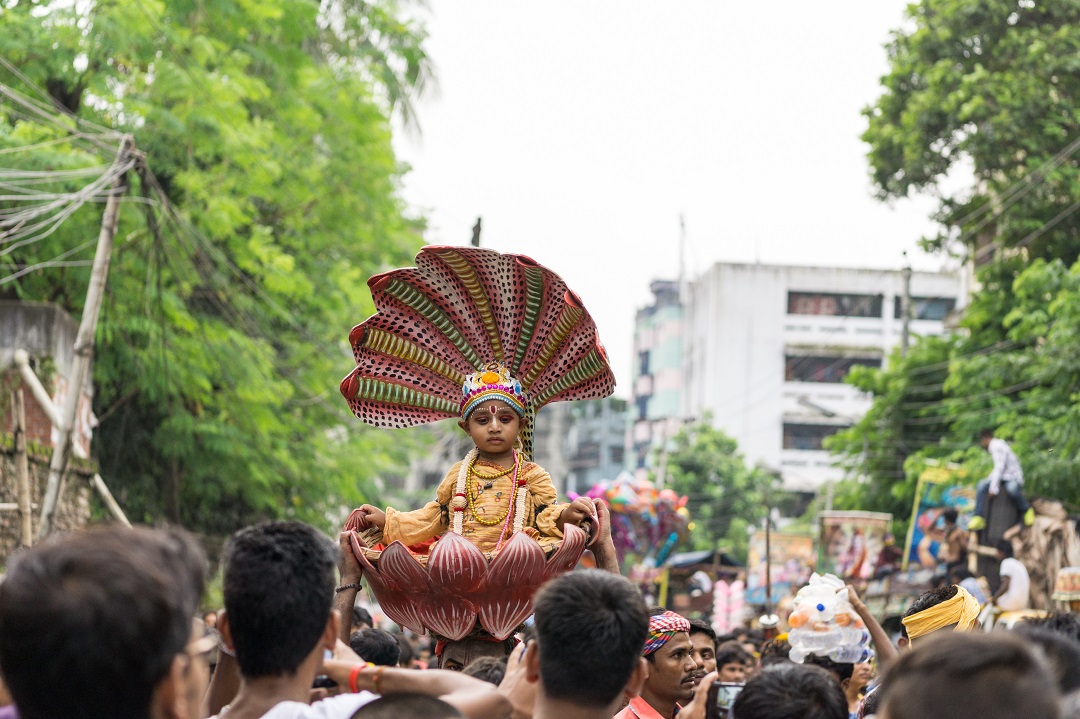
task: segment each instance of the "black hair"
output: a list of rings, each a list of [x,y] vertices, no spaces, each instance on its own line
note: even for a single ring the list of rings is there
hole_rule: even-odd
[[[566,700],[579,705],[598,708],[610,705],[622,692],[638,664],[648,632],[649,615],[642,597],[634,585],[621,576],[598,570],[581,570],[565,574],[545,584],[535,596],[535,624],[540,670],[540,684],[549,698]]]
[[[715,630],[705,621],[698,619],[689,619],[690,628],[689,633],[691,636],[695,634],[704,634],[708,636],[713,643],[714,647],[716,646],[717,636]]]
[[[903,614],[903,618],[906,618],[944,602],[955,596],[959,588],[955,585],[949,584],[931,590],[921,595],[915,599]],[[906,626],[901,623],[901,635],[906,638],[908,637]]]
[[[480,679],[497,686],[501,683],[507,669],[507,661],[505,657],[483,656],[473,660],[462,669],[462,674]]]
[[[849,662],[837,662],[826,656],[811,653],[806,657],[805,662],[820,667],[833,674],[835,674],[838,682],[842,682],[851,678],[854,668],[854,664]]]
[[[881,711],[893,719],[951,719],[957,716],[968,716],[983,719],[1003,719],[1017,717],[1028,719],[1056,719],[1058,715],[1058,691],[1044,665],[1019,637],[1006,632],[987,634],[964,632],[948,632],[921,639],[917,650],[904,653],[885,675],[882,684]]]
[[[848,719],[848,702],[842,690],[830,673],[816,666],[791,663],[784,663],[768,667],[749,680],[734,702],[732,713],[733,719]]]
[[[780,663],[792,662],[789,657],[791,649],[790,645],[786,640],[776,639],[765,642],[761,649],[759,663],[762,668],[775,664]]]
[[[732,663],[753,664],[753,657],[738,643],[729,643],[719,648],[716,654],[716,666],[718,670],[727,664]]]
[[[383,696],[361,707],[352,715],[351,719],[411,719],[416,716],[426,719],[463,719],[464,715],[459,710],[442,700],[432,696],[416,693],[397,693]]]
[[[1006,558],[1013,557],[1014,553],[1012,543],[1010,540],[1002,538],[996,544],[996,549],[1000,552],[1005,555]]]
[[[78,717],[82,719],[149,718],[154,690],[189,641],[205,582],[205,556],[189,535],[180,532],[110,526],[53,537],[12,557],[5,579],[0,585],[0,670],[23,719]]]
[[[231,537],[224,552],[224,600],[229,628],[241,675],[247,678],[292,674],[316,647],[325,629],[332,610],[335,583],[336,549],[327,538],[308,525],[297,522],[272,522],[240,530]]]
[[[958,517],[958,513],[956,509],[952,507],[948,507],[943,511],[941,515],[945,520],[947,522],[952,523],[956,522]]]
[[[353,607],[352,628],[358,630],[367,627],[373,627],[374,623],[371,615],[365,607],[355,606]]]
[[[401,648],[395,636],[384,630],[368,627],[352,633],[349,640],[350,648],[365,661],[381,666],[396,666],[400,658]]]
[[[717,636],[716,640],[717,646],[719,646],[727,642],[732,641],[737,641],[737,636],[733,633],[725,633]]]
[[[1044,628],[1067,637],[1076,642],[1080,643],[1080,618],[1074,613],[1066,611],[1055,611],[1044,617],[1027,619],[1024,623]]]
[[[1040,650],[1062,695],[1069,693],[1080,688],[1080,644],[1068,637],[1032,623],[1020,622],[1013,627],[1013,631],[1023,637]]]
[[[415,652],[411,642],[402,634],[396,634],[395,638],[398,644],[400,651],[400,655],[398,661],[398,666],[406,668],[411,668],[415,656]]]
[[[990,439],[994,438],[995,434],[995,429],[987,427],[980,430],[978,436],[980,440],[985,439]]]

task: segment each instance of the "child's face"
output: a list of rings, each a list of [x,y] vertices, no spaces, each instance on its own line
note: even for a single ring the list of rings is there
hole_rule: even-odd
[[[734,683],[742,683],[745,681],[747,668],[745,664],[741,662],[730,662],[718,667],[718,677],[716,681]]]
[[[521,420],[515,411],[506,403],[498,400],[489,400],[484,402],[471,413],[468,418],[459,424],[469,435],[481,453],[492,455],[506,454],[512,450],[521,426]]]

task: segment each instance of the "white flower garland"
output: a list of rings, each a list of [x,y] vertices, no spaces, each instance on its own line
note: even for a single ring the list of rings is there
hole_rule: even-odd
[[[465,509],[467,502],[466,496],[469,471],[478,455],[478,449],[474,447],[466,456],[461,463],[455,488],[455,494],[451,501],[452,521],[452,531],[457,534],[462,534]],[[526,488],[523,484],[512,488],[517,493],[512,535],[522,531],[524,523],[526,493]],[[518,471],[515,471],[512,478],[516,485],[519,481]],[[515,468],[520,468],[515,451]]]

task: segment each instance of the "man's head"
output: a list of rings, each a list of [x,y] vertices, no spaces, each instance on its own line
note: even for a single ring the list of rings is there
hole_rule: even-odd
[[[205,557],[187,534],[138,528],[109,527],[54,537],[13,557],[0,588],[0,669],[23,719],[62,717],[107,718],[196,715],[208,668],[204,659],[185,652],[194,637],[193,623],[204,586]]]
[[[992,428],[985,428],[980,431],[978,436],[980,444],[984,449],[987,449],[990,443],[994,438],[996,431]]]
[[[438,698],[423,694],[409,693],[399,693],[384,696],[363,706],[352,715],[351,719],[410,719],[414,717],[423,717],[427,719],[463,719],[463,715],[454,707]]]
[[[1020,622],[1014,628],[1014,632],[1029,642],[1030,646],[1037,647],[1061,693],[1065,694],[1080,690],[1080,644],[1068,636],[1029,622]]]
[[[955,585],[947,585],[929,591],[914,600],[904,614],[902,620],[901,638],[898,643],[901,648],[908,646],[914,640],[940,630],[969,631],[975,626],[980,608],[978,602],[964,589]]]
[[[973,633],[942,633],[919,644],[917,649],[902,656],[884,677],[879,717],[890,719],[952,719],[959,716],[999,719],[1022,717],[1026,719],[1054,719],[1058,717],[1057,690],[1047,670],[1022,640],[1006,633],[983,634]]]
[[[395,636],[384,630],[372,628],[366,628],[351,634],[349,642],[351,649],[364,660],[380,666],[397,666],[400,657],[401,649]]]
[[[504,658],[500,658],[489,656],[484,656],[472,661],[461,670],[464,675],[477,678],[497,686],[501,683],[505,675],[507,667],[507,660]]]
[[[622,700],[637,695],[644,677],[644,669],[641,654],[649,626],[647,609],[637,589],[626,578],[598,570],[579,570],[561,576],[545,584],[535,596],[535,641],[529,645],[525,658],[530,678],[538,678],[541,690],[546,698],[592,708],[611,707],[614,714]]]
[[[709,624],[699,619],[689,619],[690,629],[689,633],[695,660],[702,664],[705,673],[715,671],[717,667],[716,658],[716,633]]]
[[[748,671],[753,663],[753,657],[738,643],[732,642],[721,647],[717,653],[715,662],[718,675],[717,681],[741,683],[745,681]]]
[[[949,507],[944,510],[941,515],[944,520],[947,524],[955,525],[957,521],[958,517],[958,513],[955,508]]]
[[[1074,613],[1066,611],[1055,611],[1044,617],[1028,619],[1023,623],[1044,628],[1067,637],[1075,642],[1080,643],[1080,616]]]
[[[1007,558],[1012,558],[1014,554],[1012,543],[1010,540],[1002,538],[997,542],[996,547],[998,560],[1002,561]]]
[[[848,702],[839,685],[828,672],[816,666],[790,663],[772,665],[763,670],[750,680],[735,700],[732,710],[732,719],[848,719]]]
[[[821,656],[811,653],[806,658],[805,663],[814,665],[826,670],[836,679],[837,683],[844,687],[846,682],[850,680],[854,671],[854,664],[849,662],[838,662],[834,661],[827,656]]]
[[[235,650],[241,674],[247,678],[292,674],[311,655],[322,647],[333,649],[339,621],[332,610],[336,560],[334,544],[311,527],[298,522],[273,522],[240,530],[230,538],[224,553],[224,593],[225,613],[218,621],[224,638]]]
[[[366,628],[375,626],[369,611],[363,607],[359,606],[354,606],[351,628],[357,631]]]
[[[704,675],[703,665],[695,658],[689,635],[689,622],[683,616],[656,607],[649,619],[649,634],[643,653],[647,662],[648,674],[642,692],[663,702],[686,703],[692,699],[694,690]]]

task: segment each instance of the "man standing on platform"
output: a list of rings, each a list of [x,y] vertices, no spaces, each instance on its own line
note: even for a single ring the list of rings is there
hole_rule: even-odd
[[[986,528],[986,515],[988,496],[996,496],[1003,487],[1015,505],[1024,525],[1029,526],[1034,523],[1034,512],[1023,492],[1024,477],[1018,458],[1009,445],[1003,440],[995,437],[993,429],[984,429],[979,433],[980,445],[990,453],[993,460],[993,469],[989,475],[977,484],[975,515],[968,524],[968,530],[977,531]]]

